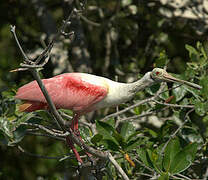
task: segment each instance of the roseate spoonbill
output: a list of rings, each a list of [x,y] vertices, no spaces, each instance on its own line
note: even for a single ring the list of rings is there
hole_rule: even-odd
[[[78,120],[80,116],[88,112],[96,110],[101,108],[113,106],[118,105],[127,101],[131,99],[137,92],[142,90],[156,83],[159,83],[164,81],[169,82],[176,82],[190,86],[197,89],[202,89],[199,85],[189,82],[183,80],[177,79],[169,74],[165,70],[158,68],[156,68],[151,71],[153,72],[148,72],[139,80],[135,82],[131,83],[122,83],[116,82],[106,78],[84,73],[67,73],[63,74],[47,79],[42,80],[49,94],[57,109],[63,108],[72,110],[74,114],[72,121],[71,128],[77,135],[81,139],[78,129]],[[23,105],[20,105],[19,110],[22,111],[29,112],[42,109],[48,109],[47,103],[36,81],[33,81],[19,88],[15,97],[24,101]],[[65,139],[72,149],[78,161],[82,164],[82,161],[72,142],[69,137]]]

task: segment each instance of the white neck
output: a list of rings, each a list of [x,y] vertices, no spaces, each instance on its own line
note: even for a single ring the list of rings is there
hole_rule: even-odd
[[[152,74],[149,72],[145,74],[144,77],[137,81],[132,83],[119,83],[114,81],[108,80],[109,87],[109,91],[106,97],[101,102],[97,103],[95,108],[98,109],[100,108],[112,106],[127,102],[128,101],[132,99],[137,92],[142,90],[146,88],[147,87],[149,87],[155,83],[155,81],[151,78],[150,74]]]
[[[133,97],[137,92],[142,90],[148,87],[149,87],[155,83],[156,83],[155,80],[154,81],[151,77],[151,72],[146,73],[140,80],[139,80],[135,82],[126,84],[127,85],[127,89],[128,93],[132,94]]]

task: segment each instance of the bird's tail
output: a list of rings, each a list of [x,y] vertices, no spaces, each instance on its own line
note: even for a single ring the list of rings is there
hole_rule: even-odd
[[[19,106],[19,111],[22,112],[32,112],[34,111],[43,109],[43,110],[48,108],[47,104],[42,102],[30,101],[25,101],[24,103]]]

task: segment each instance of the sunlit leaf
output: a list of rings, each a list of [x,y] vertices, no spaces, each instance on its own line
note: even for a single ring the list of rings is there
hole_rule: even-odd
[[[177,138],[175,138],[170,141],[165,149],[164,159],[163,161],[163,165],[164,169],[168,172],[171,164],[174,159],[175,155],[181,150],[180,145],[179,139]]]
[[[197,150],[198,145],[197,143],[193,143],[186,146],[186,147],[176,154],[171,163],[170,166],[169,172],[172,174],[176,174],[182,172],[189,167],[192,163],[195,157]]]
[[[177,85],[179,84],[175,83],[174,82],[173,87],[176,87],[178,88],[176,88],[173,89],[172,93],[173,91],[173,95],[176,99],[176,102],[180,101],[186,94],[187,93],[186,89],[183,85],[179,87],[176,86],[179,86]]]
[[[82,127],[79,128],[80,133],[82,137],[85,141],[90,141],[92,135],[92,131],[91,133],[90,128],[82,126]]]
[[[13,131],[14,131],[16,127],[15,126],[11,124],[12,123],[5,118],[1,117],[0,118],[0,129],[3,133],[7,134],[5,135],[11,138],[13,137]]]
[[[135,132],[135,128],[133,124],[134,123],[128,122],[124,122],[126,123],[122,123],[124,124],[122,125],[120,134],[126,141],[128,139],[130,135],[131,135]]]
[[[162,94],[161,93],[159,97],[164,100],[168,99],[169,97],[169,91],[166,90],[168,90],[168,86],[165,86],[163,89],[164,92]]]
[[[96,121],[96,127],[100,135],[101,134],[103,137],[103,139],[108,139],[114,141],[116,143],[121,145],[122,146],[124,141],[123,137],[110,125],[107,123],[100,121]]]

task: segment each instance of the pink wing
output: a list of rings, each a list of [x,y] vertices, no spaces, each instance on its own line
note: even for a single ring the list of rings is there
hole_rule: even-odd
[[[84,80],[82,73],[67,73],[48,79],[44,79],[42,80],[46,88],[56,107],[57,108],[70,109],[76,112],[82,113],[92,111],[91,107],[96,103],[102,100],[107,94],[108,88],[102,80],[97,77],[96,81],[100,82],[95,84]],[[33,105],[33,108],[24,111],[33,111],[39,109],[45,109],[47,105],[45,98],[42,93],[36,81],[32,81],[18,89],[18,91],[15,97],[18,99],[24,100],[29,103]],[[86,74],[85,76],[89,76],[88,78],[89,80],[91,75]],[[94,80],[96,76],[93,76]]]

